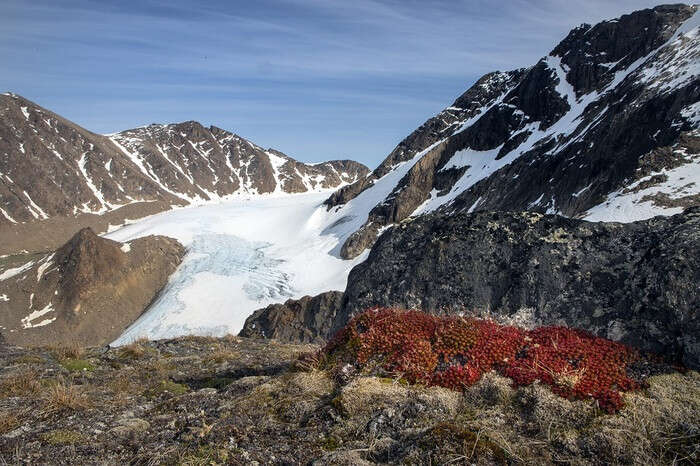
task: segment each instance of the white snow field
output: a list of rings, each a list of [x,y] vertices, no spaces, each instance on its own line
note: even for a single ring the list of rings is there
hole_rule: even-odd
[[[367,257],[367,252],[352,261],[341,260],[337,254],[338,245],[347,235],[355,222],[337,222],[342,212],[329,213],[321,204],[330,193],[319,193],[270,196],[258,196],[172,210],[148,217],[107,233],[105,237],[123,242],[153,234],[176,237],[188,250],[182,263],[159,296],[146,312],[115,341],[113,345],[126,344],[141,337],[156,339],[185,335],[220,335],[239,332],[248,316],[255,310],[273,303],[332,290],[345,290],[349,270]]]

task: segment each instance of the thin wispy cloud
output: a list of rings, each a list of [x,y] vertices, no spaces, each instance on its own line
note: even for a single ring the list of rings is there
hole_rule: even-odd
[[[202,6],[180,1],[3,1],[0,23],[0,58],[5,66],[0,78],[0,88],[21,94],[97,132],[112,132],[152,122],[172,122],[192,119],[230,129],[262,145],[274,147],[307,162],[340,157],[352,157],[374,167],[405,134],[449,103],[485,72],[531,65],[553,48],[575,24],[595,22],[654,5],[653,1],[632,0],[572,2],[561,0],[378,1],[287,0],[250,2],[212,1]]]

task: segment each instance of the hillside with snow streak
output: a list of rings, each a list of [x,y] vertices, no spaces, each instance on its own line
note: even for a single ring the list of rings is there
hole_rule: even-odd
[[[74,217],[84,214],[102,215],[127,206],[158,203],[156,210],[163,210],[175,205],[199,204],[231,197],[328,191],[359,180],[368,173],[368,169],[357,162],[342,160],[313,164],[301,163],[276,150],[263,148],[237,135],[214,126],[207,128],[194,121],[167,125],[155,124],[105,136],[95,134],[16,94],[0,94],[0,226],[10,227],[14,224],[41,221],[58,217]],[[132,208],[131,218],[143,216]],[[153,214],[152,205],[142,214]]]
[[[334,192],[324,204],[339,218],[336,233],[343,241],[337,252],[344,258],[353,258],[372,245],[382,231],[409,217],[441,209],[450,212],[485,210],[528,210],[599,221],[635,221],[658,215],[672,215],[700,202],[700,19],[696,6],[668,5],[635,12],[594,26],[585,24],[575,29],[547,55],[530,68],[486,74],[452,104],[404,139],[370,176]]]

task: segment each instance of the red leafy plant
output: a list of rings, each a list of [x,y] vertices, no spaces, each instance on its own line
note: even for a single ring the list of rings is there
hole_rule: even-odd
[[[620,392],[636,389],[642,384],[628,375],[627,367],[642,358],[639,352],[625,345],[595,336],[582,330],[556,326],[541,327],[531,330],[499,324],[491,320],[459,317],[440,317],[413,310],[375,308],[358,315],[334,336],[322,351],[322,358],[333,363],[350,363],[362,370],[398,374],[409,382],[441,386],[458,390],[476,383],[484,373],[494,370],[511,379],[515,386],[526,386],[537,380],[549,386],[554,393],[569,399],[595,399],[602,410],[612,414],[622,408],[623,402]]]

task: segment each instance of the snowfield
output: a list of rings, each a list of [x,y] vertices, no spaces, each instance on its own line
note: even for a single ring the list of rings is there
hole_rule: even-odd
[[[123,242],[149,235],[166,235],[177,239],[188,249],[185,258],[160,295],[147,311],[116,340],[113,345],[126,344],[141,337],[156,339],[192,334],[217,336],[239,332],[248,316],[255,310],[273,303],[332,290],[345,290],[349,270],[367,257],[367,252],[352,261],[341,260],[337,254],[338,244],[349,234],[352,222],[338,222],[340,212],[330,213],[321,204],[328,196],[329,192],[308,194],[259,196],[167,211],[132,223],[106,234],[107,238]]]

